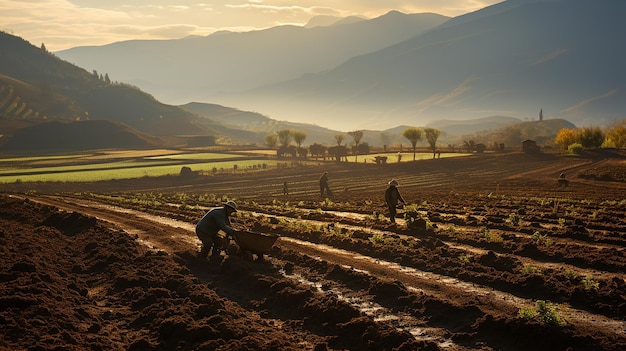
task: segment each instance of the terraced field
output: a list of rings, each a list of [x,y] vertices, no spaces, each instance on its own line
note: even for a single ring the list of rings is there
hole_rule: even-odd
[[[540,155],[508,154],[431,160],[402,164],[323,164],[237,174],[221,174],[184,179],[169,177],[98,183],[4,184],[0,209],[3,279],[0,346],[11,349],[32,347],[46,349],[62,344],[68,349],[297,350],[626,350],[626,183],[620,177],[626,167],[626,157],[620,152],[603,152],[575,158]],[[274,247],[262,257],[234,251],[207,262],[194,259],[199,243],[194,232],[195,224],[207,209],[233,198],[241,209],[233,219],[235,227],[281,235]],[[382,197],[389,179],[398,179],[401,192],[409,205],[399,211],[398,225],[390,225]],[[333,197],[320,197],[317,180],[322,171],[328,171]],[[570,181],[569,187],[559,187],[555,179],[564,171]],[[285,180],[290,194],[282,194]]]

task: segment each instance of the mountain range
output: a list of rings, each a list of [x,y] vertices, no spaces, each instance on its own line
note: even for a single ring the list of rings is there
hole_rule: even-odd
[[[114,43],[102,46],[78,47],[56,52],[58,56],[79,66],[108,74],[118,80],[133,84],[154,95],[160,100],[175,104],[196,101],[212,102],[203,98],[222,92],[240,91],[299,77],[304,73],[313,73],[331,69],[351,58],[403,41],[445,22],[450,18],[435,14],[408,14],[392,11],[383,16],[369,20],[352,17],[341,19],[333,17],[313,18],[307,27],[285,25],[262,30],[243,32],[222,31],[203,37],[194,36],[176,40],[134,40]]]
[[[442,130],[440,142],[444,145],[474,138],[500,142],[508,129],[512,131],[508,144],[517,144],[520,137],[550,141],[559,128],[573,128],[573,124],[557,117],[568,115],[597,125],[624,118],[624,44],[615,37],[625,26],[615,20],[623,14],[624,5],[618,0],[569,0],[567,9],[562,0],[510,0],[473,13],[452,19],[432,14],[409,15],[393,12],[375,19],[318,17],[302,28],[289,26],[247,33],[217,33],[210,36],[151,42],[132,41],[91,48],[106,57],[108,48],[128,47],[131,53],[150,46],[156,61],[184,54],[171,52],[194,42],[190,47],[202,52],[205,41],[218,42],[220,37],[239,38],[228,42],[248,59],[260,58],[256,76],[238,81],[222,78],[233,86],[230,93],[220,83],[206,89],[186,88],[185,82],[172,89],[177,94],[208,94],[226,102],[187,102],[177,105],[163,103],[144,89],[124,81],[111,81],[109,72],[94,69],[90,72],[12,34],[0,33],[0,152],[32,152],[124,147],[184,146],[191,137],[212,136],[220,143],[263,144],[264,137],[281,129],[301,130],[307,134],[305,145],[317,142],[333,146],[337,134],[358,129],[364,132],[363,142],[376,146],[407,142],[401,135],[406,127],[428,126]],[[320,50],[309,50],[302,63],[290,65],[290,58],[276,60],[262,42],[283,55],[315,43]],[[154,66],[151,77],[176,76],[178,66]],[[290,73],[301,77],[277,82],[277,61]],[[576,29],[572,19],[587,11],[589,20],[582,29]],[[221,58],[230,64],[217,67],[237,70],[237,61],[230,51]],[[547,19],[557,14],[570,18],[552,22],[553,32],[545,33]],[[525,21],[538,13],[535,29],[531,31]],[[576,32],[575,38],[563,39],[563,27]],[[558,103],[568,106],[555,115],[549,110]],[[540,108],[549,121],[536,121]],[[523,114],[514,109],[520,101],[524,102]],[[256,47],[263,55],[251,55]],[[606,23],[595,25],[603,15]],[[550,46],[542,36],[552,37]],[[339,61],[345,62],[333,68],[328,68]],[[300,40],[308,44],[296,48]],[[187,61],[191,73],[196,68]],[[322,69],[316,73],[305,73],[315,69]]]
[[[167,101],[185,99],[219,104],[262,113],[274,119],[313,124],[346,131],[360,129],[385,129],[400,125],[422,125],[441,119],[463,120],[493,116],[506,116],[521,119],[533,118],[541,108],[547,118],[563,118],[580,125],[606,125],[626,118],[626,43],[622,38],[626,30],[626,3],[622,0],[508,0],[465,15],[450,19],[431,14],[405,15],[394,12],[373,20],[329,21],[330,25],[303,27],[286,26],[244,33],[217,33],[210,36],[168,41],[130,41],[98,47],[80,47],[56,53],[61,57],[84,67],[93,68],[137,85]]]

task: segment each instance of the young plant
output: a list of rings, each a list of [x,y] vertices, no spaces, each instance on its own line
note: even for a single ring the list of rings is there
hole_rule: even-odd
[[[589,275],[586,275],[582,280],[583,285],[584,285],[586,290],[598,290],[599,288],[599,283],[593,279],[593,277]]]
[[[481,230],[481,232],[483,236],[487,241],[492,242],[502,242],[503,240],[503,238],[499,235],[497,233],[493,233],[486,227],[482,227]]]
[[[383,234],[378,233],[376,233],[369,237],[370,242],[374,243],[375,244],[379,244],[383,243],[385,239]]]
[[[569,279],[575,279],[579,277],[579,274],[576,272],[570,269],[567,269],[561,274],[565,277]]]
[[[542,300],[538,300],[536,304],[537,304],[537,312],[539,320],[543,322],[544,324],[561,326],[561,325],[565,324],[561,316],[559,315],[558,308],[550,303]]]
[[[464,264],[467,264],[471,262],[473,258],[473,256],[471,255],[461,255],[457,258]]]
[[[536,245],[542,245],[549,246],[552,244],[552,240],[549,239],[547,235],[543,234],[542,235],[539,231],[535,231],[532,236],[533,240],[538,244]]]
[[[538,300],[534,309],[531,308],[527,309],[520,309],[518,313],[520,317],[528,319],[536,319],[540,321],[545,324],[550,325],[561,326],[565,324],[565,322],[559,314],[558,308],[554,305],[548,302],[542,300]]]
[[[527,265],[521,269],[521,271],[522,273],[528,275],[536,274],[540,274],[541,272],[542,271],[538,268],[533,266]]]

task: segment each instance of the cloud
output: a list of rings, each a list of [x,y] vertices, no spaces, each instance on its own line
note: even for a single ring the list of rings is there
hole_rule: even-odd
[[[612,97],[619,93],[619,89],[614,89],[602,95],[590,98],[586,100],[582,101],[577,104],[560,111],[561,114],[573,112],[580,110],[581,110],[586,106],[593,103]]]
[[[189,35],[206,35],[222,29],[239,30],[261,29],[283,24],[305,24],[314,16],[320,15],[377,17],[391,10],[398,10],[406,13],[431,12],[454,16],[481,8],[501,1],[495,0],[344,0],[218,0],[200,2],[189,0],[135,0],[131,2],[124,0],[4,0],[0,2],[0,28],[22,37],[37,46],[44,41],[48,50],[55,51],[81,45],[99,45],[131,39],[173,39]]]

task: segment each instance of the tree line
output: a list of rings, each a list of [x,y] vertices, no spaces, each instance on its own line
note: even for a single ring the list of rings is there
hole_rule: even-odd
[[[626,148],[626,119],[614,124],[614,125],[603,130],[599,127],[595,126],[568,129],[566,128],[559,130],[554,142],[565,150],[571,150],[569,151],[579,150],[583,148]]]
[[[369,154],[369,145],[361,141],[364,135],[363,130],[357,130],[345,133],[341,133],[334,135],[337,146],[327,147],[318,143],[311,144],[308,150],[301,146],[307,136],[306,132],[299,130],[283,129],[265,136],[265,145],[271,148],[278,148],[278,155],[279,157],[288,155],[306,157],[309,152],[314,158],[325,157],[327,151],[330,157],[336,157],[339,161],[343,157],[347,156],[347,143],[345,144],[347,136],[352,137],[352,152],[357,162],[359,154]],[[433,128],[423,128],[409,127],[402,132],[402,136],[409,140],[413,149],[413,160],[415,157],[417,144],[424,136],[430,147],[433,153],[433,159],[437,149],[437,141],[442,132]],[[291,145],[292,141],[296,143],[297,147]]]

